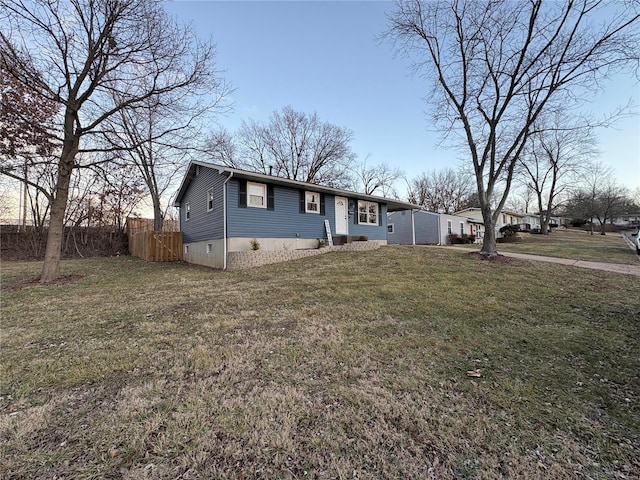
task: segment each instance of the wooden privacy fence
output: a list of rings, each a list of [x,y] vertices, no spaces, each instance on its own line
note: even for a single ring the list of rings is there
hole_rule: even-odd
[[[129,251],[131,255],[138,257],[146,261],[179,261],[183,259],[183,237],[182,232],[174,231],[179,229],[177,222],[166,219],[163,224],[163,231],[153,231],[154,225],[153,219],[135,218],[127,218],[127,231],[129,243]]]
[[[127,217],[126,223],[127,235],[131,235],[139,232],[148,231],[154,231],[154,219]],[[164,219],[162,231],[167,232],[179,232],[179,224],[177,220],[171,219]]]
[[[129,234],[129,253],[146,261],[178,261],[182,260],[183,244],[183,239],[182,232],[141,231]]]

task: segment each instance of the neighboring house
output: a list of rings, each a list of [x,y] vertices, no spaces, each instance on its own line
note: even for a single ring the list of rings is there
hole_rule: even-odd
[[[476,235],[476,242],[482,241],[482,234],[478,236],[478,232],[482,224],[461,216],[437,213],[421,209],[414,209],[387,213],[388,232],[387,237],[388,243],[408,245],[415,244],[428,244],[443,245],[448,243],[450,234],[463,235]]]
[[[470,230],[473,226],[473,231],[476,238],[476,243],[482,243],[485,231],[484,226],[484,221],[473,218],[467,218],[467,221],[470,226]]]
[[[500,238],[502,236],[500,230],[503,226],[516,224],[523,225],[525,216],[522,214],[503,210],[500,215],[499,215],[495,226],[496,238]],[[480,208],[474,207],[458,211],[453,214],[467,218],[469,221],[478,222],[484,225],[482,214]]]
[[[226,269],[230,255],[236,252],[249,252],[259,245],[260,252],[281,252],[273,259],[282,260],[293,257],[286,252],[315,249],[319,239],[328,239],[325,223],[327,219],[333,240],[338,244],[364,239],[380,245],[387,243],[387,212],[410,208],[408,203],[236,169],[194,160],[190,165],[180,187],[174,205],[180,209],[180,229],[183,233],[184,260],[191,263]]]
[[[523,225],[524,221],[524,215],[519,213],[508,211],[503,210],[500,216],[499,223],[500,221],[500,228],[506,225]]]
[[[640,226],[640,211],[635,213],[618,215],[612,218],[610,222],[614,225],[622,226],[626,227],[633,228]]]
[[[522,224],[520,225],[520,229],[527,232],[534,231],[539,231],[541,227],[540,220],[540,216],[526,213],[522,215]]]

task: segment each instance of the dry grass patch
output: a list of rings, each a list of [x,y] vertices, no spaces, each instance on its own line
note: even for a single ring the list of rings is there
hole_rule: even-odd
[[[610,232],[603,236],[597,233],[591,235],[586,231],[578,229],[556,229],[549,235],[543,235],[520,233],[522,243],[504,243],[498,244],[498,252],[513,252],[590,261],[624,264],[638,264],[638,257],[630,247],[620,233]]]
[[[640,470],[636,453],[640,447],[640,325],[640,286],[625,276],[538,263],[494,264],[444,250],[389,247],[372,252],[330,254],[243,272],[225,273],[177,264],[148,264],[128,257],[64,262],[64,274],[85,275],[77,283],[2,292],[2,373],[0,387],[0,475],[4,478],[361,478],[634,478]],[[30,263],[4,263],[2,282],[32,276],[40,265]],[[480,369],[480,378],[466,377],[467,370]]]

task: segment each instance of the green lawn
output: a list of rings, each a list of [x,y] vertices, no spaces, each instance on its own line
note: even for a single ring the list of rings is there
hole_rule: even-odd
[[[151,264],[129,257],[64,261],[63,274],[83,276],[71,284],[14,289],[15,282],[37,276],[40,263],[2,262],[2,291],[0,413],[0,479],[43,478],[283,479],[296,478],[637,478],[640,472],[640,282],[634,277],[535,262],[491,263],[455,251],[388,246],[373,252],[333,253],[244,272],[226,273],[181,264]],[[466,376],[479,368],[480,378]]]
[[[556,229],[549,235],[540,235],[524,233],[518,235],[523,239],[522,243],[500,243],[497,247],[498,252],[513,252],[590,261],[624,264],[638,264],[638,259],[636,253],[622,237],[620,233],[608,233],[604,236],[597,233],[590,235],[587,231],[576,229]]]

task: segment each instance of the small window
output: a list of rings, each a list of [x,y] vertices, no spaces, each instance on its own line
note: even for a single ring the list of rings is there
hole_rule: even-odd
[[[185,221],[188,221],[190,218],[190,203],[186,203],[185,208]]]
[[[507,224],[507,222],[506,215],[504,214],[502,214],[502,222],[503,224]]]
[[[189,253],[189,245],[184,245],[184,253],[187,254]]]
[[[395,224],[391,223],[387,225],[387,231],[389,234],[393,234],[394,232],[394,225]]]
[[[252,207],[263,208],[267,208],[266,201],[267,189],[265,184],[247,182],[247,194],[248,200],[247,205]]]
[[[305,212],[310,213],[320,213],[320,194],[316,192],[305,192]]]
[[[464,235],[465,231],[464,233],[464,222],[460,222],[460,235]]]
[[[206,253],[209,255],[213,253],[213,244],[211,243],[207,243],[206,246]]]
[[[374,225],[378,225],[378,204],[374,202],[358,201],[358,224]]]
[[[212,211],[214,207],[214,190],[215,189],[211,188],[207,191],[207,211]]]
[[[452,222],[451,220],[447,220],[447,232],[450,236],[452,233]]]

